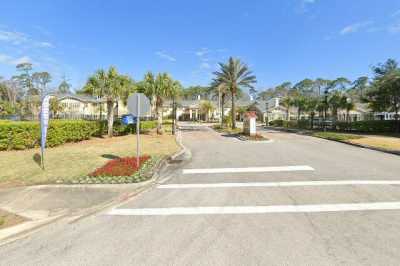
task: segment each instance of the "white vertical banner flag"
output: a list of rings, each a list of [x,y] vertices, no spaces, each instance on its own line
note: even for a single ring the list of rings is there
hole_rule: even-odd
[[[44,168],[44,159],[43,157],[46,144],[47,132],[49,120],[49,113],[50,99],[50,95],[48,95],[43,98],[41,106],[40,120],[41,126],[41,162],[43,170]]]

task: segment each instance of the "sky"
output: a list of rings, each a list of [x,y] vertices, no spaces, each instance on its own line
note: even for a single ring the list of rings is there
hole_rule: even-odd
[[[360,76],[371,75],[371,67],[390,58],[400,60],[400,0],[254,0],[250,1],[232,0],[156,0],[152,1],[122,0],[107,1],[95,0],[88,1],[68,0],[3,0],[0,9],[0,76],[8,78],[15,74],[15,65],[22,62],[32,62],[35,71],[49,71],[53,77],[52,86],[57,86],[64,75],[76,90],[82,87],[90,74],[101,68],[116,66],[121,73],[131,75],[134,80],[141,80],[147,71],[168,72],[185,86],[196,85],[208,85],[219,62],[224,62],[231,56],[237,57],[247,64],[257,77],[257,88],[261,90],[289,81],[294,83],[306,78],[322,78],[331,79],[342,76],[353,80]]]

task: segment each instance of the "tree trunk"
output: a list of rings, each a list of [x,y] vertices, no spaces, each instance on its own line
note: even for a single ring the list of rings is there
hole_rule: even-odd
[[[400,133],[400,125],[399,114],[399,110],[397,107],[395,110],[395,114],[396,128],[397,126],[396,131],[398,133]]]
[[[108,100],[107,103],[107,111],[108,129],[108,137],[112,138],[113,136],[113,131],[114,113],[114,102],[110,100]]]
[[[222,96],[221,99],[221,126],[223,129],[224,123],[224,110],[225,96]]]
[[[286,109],[286,120],[289,121],[290,121],[290,111],[288,106]]]
[[[159,104],[156,104],[157,121],[157,134],[161,135],[163,133],[162,130],[162,110],[161,112]]]
[[[315,112],[313,112],[315,111],[311,112],[311,117],[310,115],[311,119],[311,130],[313,130],[314,126],[314,122]]]
[[[119,115],[119,100],[117,100],[116,103],[116,117],[120,116]]]
[[[176,112],[177,112],[176,107],[175,98],[173,98],[172,101],[172,134],[175,135],[176,129],[176,115],[177,117]]]
[[[232,117],[231,123],[232,121],[232,129],[235,129],[236,127],[236,116],[235,118],[236,114],[235,101],[234,93],[232,92],[231,94],[232,98],[231,111],[232,115],[231,119]]]

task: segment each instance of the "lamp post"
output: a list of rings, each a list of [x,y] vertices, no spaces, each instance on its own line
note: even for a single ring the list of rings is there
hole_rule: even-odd
[[[175,135],[176,131],[176,114],[177,104],[175,100],[175,98],[173,98],[172,107],[172,134]]]
[[[396,103],[395,107],[396,107],[395,111],[395,115],[396,127],[397,127],[396,129],[397,133],[400,133],[400,129],[399,116],[398,112],[400,107],[400,103]]]
[[[324,126],[322,127],[324,127],[324,131],[326,131],[326,127],[327,121],[326,122],[327,116],[328,100],[328,89],[326,88],[324,92],[324,123],[323,121]]]
[[[346,102],[348,106],[347,105],[346,112],[346,122],[349,123],[350,121],[349,117],[350,107],[349,105],[352,103],[352,99],[349,97],[347,97]]]

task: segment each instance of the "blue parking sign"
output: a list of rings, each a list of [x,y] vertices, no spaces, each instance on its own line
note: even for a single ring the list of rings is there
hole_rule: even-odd
[[[135,124],[137,120],[136,117],[135,117],[132,115],[126,115],[122,116],[122,122],[124,125],[128,125]]]

